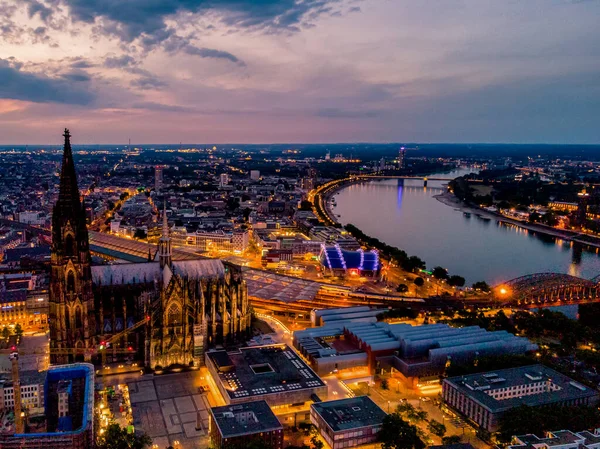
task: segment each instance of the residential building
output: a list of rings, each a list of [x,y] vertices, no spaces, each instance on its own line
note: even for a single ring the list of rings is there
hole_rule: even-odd
[[[23,410],[28,410],[30,414],[36,414],[41,409],[43,414],[44,400],[44,387],[46,372],[30,371],[21,371],[19,375],[21,387],[21,401]],[[5,411],[14,410],[14,391],[12,379],[12,373],[0,374],[0,411]]]

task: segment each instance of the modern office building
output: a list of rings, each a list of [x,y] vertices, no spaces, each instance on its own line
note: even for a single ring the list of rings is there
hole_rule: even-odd
[[[244,449],[252,442],[258,442],[271,449],[283,449],[283,427],[265,400],[259,400],[235,405],[216,407],[210,409],[209,421],[211,442],[214,449]]]
[[[45,431],[36,433],[12,434],[0,433],[0,449],[90,449],[94,447],[93,415],[94,411],[94,366],[86,363],[76,363],[68,365],[62,365],[51,367],[47,372],[44,388],[44,403],[46,422]]]
[[[578,405],[591,406],[597,404],[599,397],[597,390],[585,386],[564,375],[553,370],[543,365],[538,364],[522,367],[448,378],[443,381],[443,399],[446,404],[463,415],[482,428],[488,431],[496,431],[503,413],[511,409],[524,405],[532,407],[552,405],[574,406]]]
[[[227,404],[237,404],[264,399],[272,407],[283,407],[293,404],[298,405],[311,402],[318,398],[325,398],[327,394],[327,387],[311,368],[307,366],[297,354],[285,344],[241,348],[234,352],[220,351],[210,351],[206,353],[206,365]]]
[[[312,404],[310,414],[311,423],[317,428],[323,438],[332,449],[339,449],[374,443],[377,439],[377,435],[387,414],[380,408],[367,396],[356,397]]]
[[[588,431],[574,432],[567,430],[561,430],[547,433],[545,437],[541,437],[531,434],[522,435],[513,437],[512,443],[507,449],[600,449],[600,433],[597,429],[594,434]]]
[[[334,309],[314,314],[314,322],[325,322],[324,326],[294,332],[294,346],[309,359],[316,372],[321,375],[339,370],[360,367],[368,367],[370,371],[383,364],[394,370],[394,374],[402,377],[416,387],[420,379],[425,377],[438,376],[443,373],[447,363],[465,363],[484,356],[506,354],[522,354],[538,348],[528,340],[503,331],[490,332],[477,326],[454,328],[444,324],[437,324],[414,326],[406,323],[392,324],[377,321],[376,316],[380,311],[368,309],[351,308],[347,309]]]

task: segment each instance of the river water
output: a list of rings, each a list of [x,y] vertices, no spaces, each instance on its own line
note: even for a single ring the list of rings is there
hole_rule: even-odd
[[[485,220],[474,215],[468,216],[456,208],[438,201],[434,196],[441,193],[444,182],[428,180],[428,187],[424,189],[422,181],[404,179],[404,186],[396,180],[383,180],[351,185],[340,190],[334,197],[337,205],[333,210],[342,224],[351,223],[367,234],[406,251],[410,255],[417,255],[426,261],[428,269],[438,265],[448,268],[450,273],[464,276],[468,285],[483,279],[492,285],[524,275],[541,272],[558,272],[588,278],[600,275],[600,258],[595,248],[583,248],[579,245],[491,220]],[[469,169],[461,169],[438,176],[452,178],[469,173]]]

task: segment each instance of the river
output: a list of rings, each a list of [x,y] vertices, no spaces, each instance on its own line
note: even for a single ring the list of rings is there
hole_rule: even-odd
[[[367,234],[406,251],[410,255],[417,255],[426,261],[428,269],[438,265],[448,268],[449,273],[464,276],[468,286],[476,281],[484,280],[492,285],[524,275],[541,272],[558,272],[588,278],[600,275],[600,258],[595,248],[583,248],[579,245],[491,220],[485,220],[474,215],[468,216],[462,212],[437,200],[434,196],[440,194],[444,183],[440,181],[428,181],[428,187],[424,189],[422,181],[406,180],[400,186],[397,180],[383,180],[350,185],[342,189],[334,195],[337,206],[332,209],[342,224],[351,223]],[[452,178],[469,173],[469,169],[460,169],[439,176]]]

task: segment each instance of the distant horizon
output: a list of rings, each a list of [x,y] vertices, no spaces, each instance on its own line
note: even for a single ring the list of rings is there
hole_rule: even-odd
[[[444,146],[459,145],[486,146],[516,146],[514,145],[524,146],[600,146],[600,142],[596,143],[555,143],[533,142],[424,142],[371,142],[367,141],[361,142],[344,141],[336,142],[278,142],[268,143],[264,142],[254,143],[228,142],[219,143],[215,142],[195,143],[188,142],[174,143],[158,143],[154,142],[146,143],[84,143],[77,143],[72,140],[71,145],[73,148],[91,146],[121,146],[125,147],[129,146],[133,147],[140,146],[225,146],[291,146],[295,145],[310,146],[337,145],[419,145],[427,146],[436,145]],[[38,143],[0,143],[0,147],[14,147],[45,146],[61,148],[63,143],[58,144]]]

